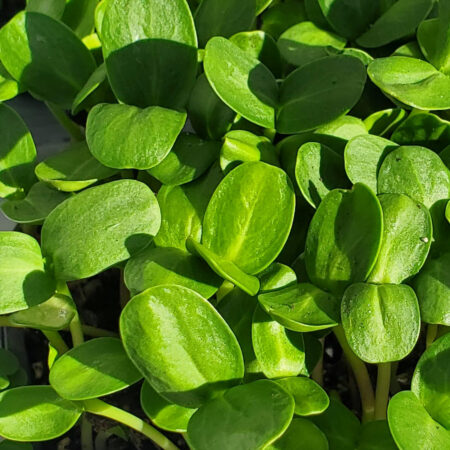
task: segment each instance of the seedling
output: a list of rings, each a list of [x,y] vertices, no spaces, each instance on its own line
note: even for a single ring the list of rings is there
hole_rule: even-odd
[[[101,0],[28,0],[25,11],[18,11],[0,30],[0,191],[3,213],[18,224],[15,230],[0,232],[0,326],[40,330],[48,347],[48,376],[37,384],[7,349],[0,352],[0,449],[30,450],[30,443],[62,438],[67,432],[80,433],[83,449],[103,450],[115,434],[126,440],[129,427],[165,450],[244,450],[359,449],[442,450],[450,448],[450,121],[450,0],[413,0]],[[24,91],[43,102],[72,137],[70,145],[44,160],[12,99]],[[93,327],[95,318],[85,312],[86,302],[97,303],[108,294],[108,306],[108,329]],[[119,423],[107,430],[90,416],[100,415]],[[97,289],[83,290],[95,276]]]

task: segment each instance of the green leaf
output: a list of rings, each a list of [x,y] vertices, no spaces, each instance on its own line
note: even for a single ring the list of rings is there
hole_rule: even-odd
[[[278,47],[273,37],[261,30],[253,30],[255,31],[240,32],[230,37],[230,41],[251,56],[259,60],[276,76],[281,75],[283,65]]]
[[[276,262],[270,265],[270,266],[257,275],[260,280],[261,289],[259,293],[264,293],[276,291],[290,286],[297,283],[297,276],[292,268],[286,265]]]
[[[66,5],[66,0],[27,0],[26,5],[26,11],[34,12],[45,14],[57,20],[61,19]]]
[[[248,30],[252,25],[256,15],[256,7],[255,0],[229,0],[225,3],[221,0],[202,0],[198,8],[195,13],[195,24],[200,47],[204,48],[208,41],[215,36],[222,36],[227,38],[238,32]]]
[[[342,323],[348,343],[357,356],[364,361],[371,363],[381,363],[401,360],[411,352],[417,341],[420,331],[420,317],[419,308],[416,296],[412,288],[406,285],[378,285],[362,283],[358,283],[349,287],[345,292],[342,300],[341,311]]]
[[[305,362],[305,352],[303,338],[302,334],[293,332],[285,329],[282,325],[273,319],[262,309],[258,306],[255,310],[252,323],[252,339],[254,351],[261,369],[264,374],[267,378],[292,377],[299,375],[303,370]]]
[[[33,450],[33,446],[30,444],[21,442],[4,440],[0,443],[0,450]]]
[[[400,145],[418,145],[437,150],[441,150],[447,146],[450,140],[450,122],[443,119],[438,116],[431,113],[425,113],[417,112],[412,114],[397,127],[391,137],[392,140]]]
[[[46,15],[39,13],[21,11],[0,30],[0,58],[8,72],[36,96],[65,108],[70,108],[75,97],[95,69],[95,62],[89,51],[70,29],[56,20]]]
[[[162,161],[157,165],[149,170],[150,174],[164,184],[171,185],[181,185],[195,180],[208,170],[208,169],[217,158],[220,150],[220,143],[218,142],[203,140],[197,136],[192,134],[180,134],[177,139],[172,149]],[[156,148],[161,149],[161,144]]]
[[[354,137],[361,135],[367,135],[368,133],[363,121],[359,118],[348,115],[344,115],[317,128],[313,134],[316,134],[320,136],[334,137],[342,140],[347,141]],[[336,148],[332,145],[329,146],[335,151],[341,153],[339,144],[336,143]]]
[[[197,242],[189,236],[186,243],[188,250],[192,253],[204,259],[209,266],[216,274],[232,283],[240,288],[248,294],[253,296],[258,293],[260,285],[259,280],[255,276],[249,275],[231,261],[220,256],[210,250],[205,246]]]
[[[230,129],[237,114],[231,109],[219,98],[210,85],[204,73],[198,77],[192,90],[187,108],[190,120],[193,127],[199,136],[205,139],[218,140]]]
[[[260,161],[266,162],[270,164],[278,166],[278,160],[275,148],[269,139],[264,136],[257,136],[249,131],[241,130],[233,130],[224,135],[223,142],[220,152],[220,165],[223,171],[227,173],[241,162]]]
[[[2,138],[0,142],[0,197],[6,197],[25,192],[31,187],[35,180],[33,172],[34,163],[36,158],[36,149],[31,135],[27,127],[19,115],[11,108],[4,104],[0,104],[0,134]]]
[[[186,114],[156,106],[149,107],[144,109],[122,104],[98,104],[89,113],[86,126],[86,137],[89,148],[94,157],[106,166],[118,169],[134,168],[139,169],[148,169],[157,165],[168,155],[184,125],[186,118]]]
[[[161,219],[159,207],[155,196],[147,186],[135,180],[119,180],[90,188],[67,200],[52,211],[45,221],[42,231],[42,248],[58,279],[66,281],[80,279],[92,276],[126,259],[147,245],[158,232]]]
[[[370,134],[380,136],[380,137],[388,135],[395,128],[397,131],[397,125],[401,124],[405,118],[407,114],[405,110],[401,108],[391,108],[375,112],[367,117],[364,121],[365,126]]]
[[[291,134],[314,129],[331,121],[348,112],[357,102],[362,94],[366,79],[366,71],[362,62],[358,59],[350,56],[338,55],[319,59],[299,68],[290,74],[283,82],[280,89],[279,104],[276,127],[278,132],[284,134]]]
[[[50,383],[57,393],[63,398],[70,400],[85,400],[104,396],[124,389],[140,380],[142,376],[134,366],[127,356],[120,340],[116,338],[100,337],[86,342],[66,352],[56,360],[51,369],[49,377]]]
[[[205,47],[204,68],[207,79],[216,93],[225,104],[249,121],[266,128],[275,128],[275,109],[277,102],[277,84],[273,75],[265,65],[223,37],[213,37]]]
[[[212,196],[207,208],[204,219],[202,241],[203,245],[219,256],[236,264],[240,269],[249,274],[256,274],[270,265],[281,251],[288,237],[292,225],[295,207],[295,195],[290,181],[285,172],[278,168],[261,162],[249,162],[240,165],[229,173],[219,185]]]
[[[94,27],[94,13],[98,3],[98,0],[66,0],[66,4],[62,20],[65,23],[81,38],[91,33]]]
[[[385,420],[375,420],[362,424],[356,450],[398,450],[390,432],[388,422]]]
[[[234,450],[238,448],[264,448],[282,435],[288,427],[292,419],[294,408],[294,400],[288,393],[274,382],[267,380],[259,380],[242,386],[237,386],[229,390],[222,396],[206,404],[193,415],[188,425],[188,439],[192,448],[196,450]]]
[[[425,60],[425,58],[417,42],[418,41],[411,41],[401,46],[394,51],[391,56],[398,56],[409,57],[421,60]]]
[[[352,190],[333,190],[324,198],[315,213],[310,223],[306,241],[305,260],[308,276],[313,283],[322,289],[327,290],[338,296],[342,295],[345,289],[352,283],[365,280],[370,273],[376,261],[381,244],[383,226],[381,206],[374,193],[363,184],[357,183]]]
[[[86,142],[79,142],[71,145],[58,154],[51,156],[36,166],[35,171],[38,178],[42,181],[61,191],[68,192],[73,192],[81,190],[99,181],[110,177],[116,174],[117,170],[109,168],[104,166],[93,157],[88,148]]]
[[[422,203],[429,209],[439,201],[450,197],[450,172],[436,153],[423,147],[415,146],[407,146],[397,148],[387,155],[381,166],[378,177],[378,193],[389,193],[406,194],[416,201]]]
[[[60,398],[50,386],[26,386],[8,390],[0,393],[0,434],[7,439],[32,442],[49,440],[61,436],[73,427],[82,413],[82,407],[76,403]]]
[[[377,192],[377,178],[381,165],[385,158],[391,151],[397,147],[396,143],[378,136],[370,135],[362,135],[352,138],[346,145],[344,154],[345,166],[345,170],[349,179],[354,183],[363,183],[370,188],[373,192]]]
[[[109,80],[114,93],[121,102],[143,108],[154,105],[170,108],[181,108],[186,104],[196,76],[197,66],[197,40],[193,20],[188,6],[185,0],[152,0],[144,2],[140,0],[119,0],[106,3],[100,33]]]
[[[347,40],[331,32],[318,28],[313,22],[305,21],[297,24],[286,30],[280,37],[277,44],[282,56],[288,63],[298,67],[318,59],[332,55],[337,53],[345,47]]]
[[[308,203],[316,209],[322,200],[332,189],[339,188],[344,188],[349,186],[349,182],[346,175],[342,156],[336,153],[331,148],[317,142],[310,142],[300,146],[297,156],[295,168],[295,174],[296,180],[301,192]]]
[[[375,19],[378,12],[378,3],[370,0],[356,0],[350,2],[346,0],[318,0],[322,12],[328,22],[338,34],[352,40],[364,32]]]
[[[430,248],[432,237],[432,224],[431,217],[426,207],[405,195],[399,194],[382,194],[379,199],[383,212],[383,232],[382,243],[376,263],[368,279],[371,283],[386,283],[399,284],[418,273],[425,262]]]
[[[438,324],[450,326],[450,274],[448,270],[450,263],[450,253],[445,253],[437,258],[428,260],[423,268],[413,282],[413,286],[418,297],[422,321],[433,324]]]
[[[294,286],[273,292],[258,295],[258,299],[262,307],[276,320],[288,329],[299,332],[307,332],[329,328],[337,325],[339,321],[339,304],[338,299],[327,293],[308,283],[300,283]]]
[[[403,391],[395,395],[389,403],[388,410],[388,420],[390,429],[395,442],[400,449],[410,450],[426,448],[441,449],[450,447],[450,432],[443,427],[437,422],[433,420],[414,393],[410,391]],[[410,424],[414,424],[413,428]]]
[[[290,377],[277,380],[275,381],[294,397],[295,403],[295,415],[308,416],[320,414],[328,408],[330,401],[328,396],[321,386],[311,379],[306,377]]]
[[[67,328],[76,314],[76,307],[73,301],[70,297],[56,292],[51,298],[38,305],[30,307],[24,310],[13,313],[8,318],[11,323],[27,327],[36,328],[42,330],[61,330]]]
[[[294,418],[289,426],[289,427],[282,437],[272,444],[266,447],[267,450],[306,450],[310,449],[319,450],[329,450],[328,441],[324,433],[313,423],[307,419],[299,418]]]
[[[218,289],[222,281],[201,259],[177,248],[165,247],[161,248],[148,248],[140,252],[129,260],[125,266],[124,275],[125,282],[132,295],[139,293],[151,287],[168,284],[174,284],[186,287],[197,292],[203,297],[209,299]]]
[[[356,40],[357,44],[363,47],[370,48],[380,47],[413,34],[419,25],[428,15],[433,5],[433,0],[398,0],[385,12],[376,21],[369,29]]]
[[[411,390],[419,399],[432,418],[448,430],[450,430],[450,379],[448,375],[450,372],[450,334],[445,334],[432,344],[422,355],[419,360],[413,375],[411,386]]]
[[[429,63],[412,57],[400,56],[392,56],[390,57],[376,59],[368,65],[368,74],[374,84],[378,86],[384,93],[405,104],[419,109],[428,110],[444,110],[450,108],[450,77],[440,72]]]
[[[145,413],[156,426],[167,431],[182,433],[186,433],[187,429],[188,423],[193,414],[195,413],[196,409],[180,406],[170,402],[158,394],[151,386],[148,382],[144,382],[141,389],[140,398],[141,407]]]
[[[55,288],[55,281],[45,272],[44,263],[39,245],[35,239],[28,235],[17,232],[0,232],[0,314],[7,314],[25,309],[43,302],[53,295]]]
[[[329,406],[322,414],[315,416],[310,416],[309,419],[317,425],[325,434],[328,440],[330,449],[339,450],[355,450],[360,428],[360,423],[356,416],[338,400],[331,398]]]
[[[1,205],[2,211],[9,219],[18,223],[41,224],[51,211],[62,202],[68,198],[69,194],[63,192],[59,192],[51,188],[42,182],[36,182],[30,189],[26,197],[20,200],[8,200]]]
[[[167,399],[182,406],[196,407],[237,383],[243,378],[244,368],[241,350],[235,337],[226,323],[208,301],[192,290],[177,285],[164,285],[148,289],[131,300],[124,309],[120,318],[120,331],[124,346],[130,358],[157,392]],[[212,341],[214,345],[214,352],[209,348]]]

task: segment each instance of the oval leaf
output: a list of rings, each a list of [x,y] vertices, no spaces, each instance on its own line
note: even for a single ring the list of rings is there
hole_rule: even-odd
[[[225,322],[207,300],[192,290],[177,285],[166,285],[151,288],[136,296],[129,302],[121,314],[120,323],[121,336],[126,350],[131,359],[156,391],[169,400],[182,406],[197,407],[215,395],[237,383],[243,376],[244,368],[241,350],[235,337]],[[212,354],[209,346],[213,342],[215,350]]]
[[[61,397],[71,400],[85,400],[104,396],[124,389],[140,380],[142,376],[134,366],[127,356],[120,340],[116,338],[104,337],[90,340],[76,347],[65,353],[56,360],[51,369],[49,377],[50,384]]]
[[[405,195],[397,194],[382,194],[379,199],[383,212],[383,234],[381,248],[375,265],[368,279],[371,283],[386,283],[399,284],[419,272],[425,262],[430,248],[432,236],[432,226],[431,217],[426,207]]]
[[[47,218],[42,229],[42,244],[43,252],[50,262],[58,279],[66,281],[80,279],[92,276],[126,259],[147,245],[156,234],[160,226],[160,210],[155,196],[147,186],[135,180],[120,180],[88,189],[60,204]],[[61,241],[66,244],[61,247]]]
[[[357,283],[347,289],[342,300],[341,311],[342,323],[348,343],[357,356],[368,363],[380,363],[401,360],[411,352],[417,341],[420,330],[420,314],[417,299],[413,290],[408,285],[377,285],[362,283]]]
[[[4,438],[20,441],[43,441],[53,439],[62,435],[72,428],[79,418],[82,412],[81,406],[68,400],[63,399],[49,386],[27,386],[12,389],[0,393],[0,433]]]
[[[69,28],[58,21],[46,15],[39,13],[21,11],[0,30],[0,58],[9,73],[24,86],[34,94],[43,99],[65,108],[70,109],[74,99],[95,69],[95,62],[90,52]],[[14,53],[10,50],[14,48]]]
[[[193,415],[188,425],[188,439],[194,449],[198,450],[234,450],[238,448],[264,448],[282,435],[291,422],[294,410],[294,400],[286,391],[270,380],[259,380],[242,386],[237,386],[229,390],[222,396],[206,404]]]
[[[255,274],[268,267],[281,251],[288,237],[292,225],[295,206],[295,195],[290,181],[285,172],[278,168],[261,162],[249,162],[240,165],[228,174],[220,184],[211,198],[204,216],[202,241],[203,245],[219,256],[236,264],[240,269],[249,274]]]
[[[39,304],[51,297],[55,290],[55,281],[45,272],[44,263],[39,245],[35,239],[28,235],[17,232],[0,232],[0,314],[6,314],[26,309]]]
[[[186,119],[186,114],[156,106],[144,109],[122,104],[98,104],[90,111],[86,126],[86,137],[89,148],[94,157],[106,166],[118,169],[134,168],[139,169],[148,169],[157,165],[167,156],[183,127]]]
[[[140,0],[119,0],[106,3],[101,24],[101,36],[103,53],[112,89],[119,100],[125,104],[138,106],[143,108],[154,105],[170,108],[179,108],[185,105],[195,80],[197,68],[197,40],[193,20],[186,0],[151,0],[144,2]]]
[[[275,128],[275,108],[277,101],[277,84],[273,75],[265,65],[255,58],[249,55],[234,44],[222,37],[213,37],[208,43],[205,50],[204,65],[205,73],[213,89],[225,104],[251,122],[266,128]]]
[[[321,58],[297,69],[286,78],[280,88],[279,105],[276,126],[278,132],[284,134],[291,134],[314,129],[331,121],[348,112],[357,102],[362,94],[366,79],[366,70],[364,64],[358,59],[351,56],[339,55]]]
[[[306,241],[305,254],[305,260],[307,272],[311,281],[319,287],[340,296],[349,285],[358,281],[364,281],[372,270],[377,258],[381,243],[383,225],[381,205],[375,195],[365,185],[357,183],[351,191],[339,190],[333,190],[323,199],[310,223]]]

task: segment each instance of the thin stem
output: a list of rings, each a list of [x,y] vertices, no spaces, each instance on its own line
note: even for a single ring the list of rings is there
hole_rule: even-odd
[[[0,327],[18,327],[10,321],[9,316],[0,316]]]
[[[161,433],[153,427],[139,418],[123,410],[97,399],[84,400],[85,411],[112,419],[125,425],[145,435],[164,450],[180,450],[174,444]]]
[[[311,374],[311,378],[315,381],[321,386],[323,386],[323,362],[324,342],[324,338],[321,338],[320,341],[322,348],[322,349],[319,360],[313,370]]]
[[[360,393],[362,409],[362,421],[364,423],[373,419],[375,404],[375,399],[372,384],[365,363],[356,356],[348,344],[344,331],[341,325],[339,325],[333,329],[333,330],[338,341],[342,348],[347,360],[352,368]]]
[[[438,325],[436,324],[428,324],[427,328],[426,341],[426,346],[427,348],[433,343],[436,338],[438,331]]]
[[[63,354],[69,350],[69,348],[65,342],[57,331],[47,331],[41,330],[44,335],[45,335],[49,342],[57,351],[59,355]]]
[[[375,420],[385,420],[386,418],[387,407],[389,396],[389,390],[391,378],[391,364],[389,362],[378,364],[378,370],[376,391],[375,404],[375,414],[374,416]]]
[[[94,450],[93,442],[92,425],[85,415],[83,415],[81,422],[81,440],[82,450]]]
[[[73,347],[79,346],[80,345],[84,342],[84,338],[82,326],[80,320],[79,315],[77,312],[69,325],[69,330],[71,334]]]
[[[87,325],[82,325],[82,330],[85,335],[92,337],[119,337],[118,333],[111,331]]]
[[[83,141],[85,137],[79,126],[68,117],[64,110],[60,107],[56,105],[46,101],[46,105],[55,118],[66,130],[69,133],[73,140],[78,141]]]

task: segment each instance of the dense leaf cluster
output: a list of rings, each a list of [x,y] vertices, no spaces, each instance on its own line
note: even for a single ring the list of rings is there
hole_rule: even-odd
[[[163,434],[143,420],[99,399],[142,381],[141,410],[158,429],[180,433],[193,450],[325,450],[450,449],[450,121],[450,0],[28,0],[27,6],[0,29],[0,101],[5,102],[25,91],[43,101],[72,135],[72,145],[38,164],[34,139],[20,116],[7,103],[0,103],[0,191],[3,214],[19,224],[19,231],[0,233],[0,325],[40,329],[49,340],[49,386],[28,386],[16,358],[5,350],[0,351],[0,437],[0,449],[29,449],[29,443],[61,437],[88,413],[109,417],[141,432],[165,450],[178,448]],[[123,283],[131,297],[117,318],[118,334],[84,326],[68,283],[92,277],[114,267],[121,270]],[[338,341],[348,368],[348,386],[358,386],[360,401],[356,411],[323,381],[324,346]],[[400,390],[396,374],[398,362],[408,357],[415,370]],[[71,332],[71,349],[61,337],[62,330]]]

